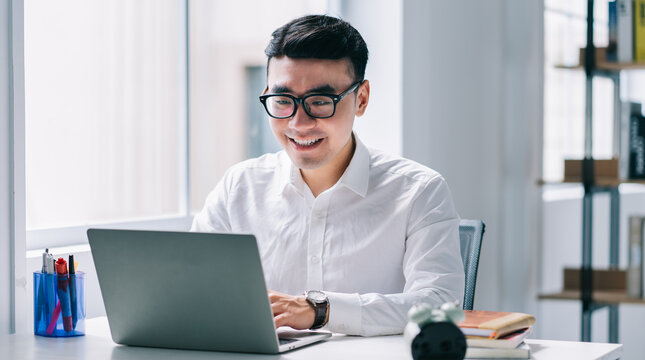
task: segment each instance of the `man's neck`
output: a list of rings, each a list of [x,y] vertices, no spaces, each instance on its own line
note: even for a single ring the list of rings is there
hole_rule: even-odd
[[[352,133],[351,138],[338,155],[327,164],[320,168],[309,170],[300,169],[301,174],[304,181],[310,189],[315,198],[321,193],[330,188],[339,180],[351,161],[356,147],[354,136]]]

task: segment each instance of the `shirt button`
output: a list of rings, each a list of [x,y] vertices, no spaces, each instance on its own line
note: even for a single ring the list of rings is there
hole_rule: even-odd
[[[320,262],[320,258],[317,256],[312,256],[311,258],[311,262],[314,264],[318,264]]]
[[[321,211],[315,211],[314,213],[314,217],[319,218],[323,217],[323,212]]]

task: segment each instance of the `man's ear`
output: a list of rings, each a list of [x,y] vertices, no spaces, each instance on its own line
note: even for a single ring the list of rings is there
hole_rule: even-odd
[[[368,80],[364,80],[357,90],[356,110],[355,115],[358,116],[362,116],[366,110],[367,106],[369,102],[370,89],[370,85]]]

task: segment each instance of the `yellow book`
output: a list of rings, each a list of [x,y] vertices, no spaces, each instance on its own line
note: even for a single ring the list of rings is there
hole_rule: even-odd
[[[636,62],[645,62],[645,0],[635,0],[634,7],[634,58]]]

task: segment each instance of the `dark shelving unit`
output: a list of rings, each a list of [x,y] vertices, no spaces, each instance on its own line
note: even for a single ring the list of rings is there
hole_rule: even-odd
[[[593,244],[592,228],[593,222],[593,198],[596,193],[608,193],[610,197],[609,266],[613,269],[619,268],[620,210],[620,197],[619,186],[623,183],[636,183],[645,184],[644,181],[594,178],[594,160],[592,154],[592,125],[593,77],[600,76],[609,78],[613,81],[614,91],[614,120],[619,122],[621,117],[620,72],[624,70],[645,70],[645,63],[616,63],[608,62],[601,58],[597,58],[593,34],[594,8],[594,0],[587,0],[587,33],[582,66],[556,66],[561,69],[584,69],[586,82],[585,105],[585,155],[582,161],[582,176],[579,182],[584,187],[582,227],[582,260],[580,270],[580,291],[564,291],[557,293],[539,295],[539,299],[566,300],[580,301],[582,305],[581,318],[581,341],[591,342],[591,335],[592,315],[594,311],[607,307],[609,312],[608,321],[608,335],[610,343],[618,343],[618,326],[619,304],[623,303],[640,304],[645,304],[645,299],[628,297],[624,293],[596,291],[593,288],[592,256]]]

